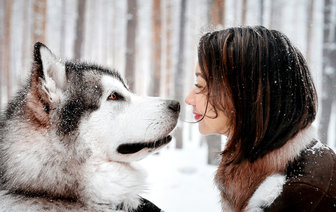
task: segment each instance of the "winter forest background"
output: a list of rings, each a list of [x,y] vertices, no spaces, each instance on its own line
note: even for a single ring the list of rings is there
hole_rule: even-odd
[[[209,164],[218,164],[218,155],[226,139],[219,136],[200,136],[193,121],[191,109],[185,106],[184,99],[194,83],[194,70],[197,59],[197,44],[200,37],[204,32],[235,26],[248,25],[261,25],[284,32],[306,57],[312,72],[319,95],[319,110],[315,126],[320,128],[320,139],[335,149],[336,143],[336,0],[0,0],[0,106],[2,110],[19,86],[26,78],[30,70],[33,46],[36,41],[44,43],[57,55],[64,59],[88,61],[117,69],[127,80],[132,91],[140,95],[160,96],[179,100],[182,105],[181,117],[177,128],[174,133],[175,138],[169,148],[141,162],[148,170],[151,187],[146,197],[167,211],[219,211],[219,200],[212,182],[215,167]]]

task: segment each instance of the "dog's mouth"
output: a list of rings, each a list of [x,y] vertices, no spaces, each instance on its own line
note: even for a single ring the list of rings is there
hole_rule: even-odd
[[[169,135],[168,136],[155,142],[147,143],[136,143],[124,144],[120,145],[117,149],[118,153],[125,154],[133,154],[140,151],[145,148],[152,149],[156,149],[164,145],[169,143],[172,139],[172,137],[173,136]]]

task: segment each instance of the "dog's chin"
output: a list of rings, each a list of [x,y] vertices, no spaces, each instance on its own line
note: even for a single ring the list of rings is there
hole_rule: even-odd
[[[131,155],[139,152],[146,149],[149,152],[153,152],[161,147],[165,146],[167,144],[172,140],[172,136],[170,135],[167,136],[154,142],[144,142],[134,143],[130,143],[120,144],[122,145],[118,146],[117,151],[119,154],[126,155]]]

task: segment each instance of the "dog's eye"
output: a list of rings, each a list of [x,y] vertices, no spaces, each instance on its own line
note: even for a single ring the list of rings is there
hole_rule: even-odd
[[[119,93],[113,92],[109,95],[108,100],[121,100],[124,98],[118,94]]]
[[[116,100],[117,99],[117,95],[114,93],[112,93],[109,97],[110,100]]]

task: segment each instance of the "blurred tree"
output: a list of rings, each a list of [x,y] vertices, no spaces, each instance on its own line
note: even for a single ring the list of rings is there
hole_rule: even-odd
[[[33,18],[34,16],[33,33],[33,43],[38,42],[38,41],[44,43],[45,43],[46,25],[46,0],[35,0],[34,3],[34,11]]]
[[[263,21],[264,11],[264,0],[260,0],[260,21],[259,19],[260,25],[263,25]]]
[[[211,20],[215,27],[224,28],[225,10],[225,0],[210,0],[210,6],[208,12],[209,10],[210,14],[208,14],[208,19]]]
[[[271,11],[270,24],[269,28],[271,29],[275,29],[279,27],[280,13],[280,11],[281,9],[279,0],[272,0],[271,3]]]
[[[130,88],[134,93],[135,89],[135,65],[136,57],[135,59],[136,49],[136,44],[137,12],[137,0],[128,0],[127,3],[127,30],[126,43],[127,41],[126,50],[126,61],[125,74],[128,84]]]
[[[336,99],[336,37],[336,28],[335,17],[332,15],[335,14],[335,7],[332,0],[324,0],[324,15],[323,48],[323,67],[322,104],[322,112],[320,126],[320,137],[323,143],[328,143],[328,133],[329,125],[331,120],[330,118],[332,114],[332,108],[335,103]],[[336,130],[333,130],[334,133]]]
[[[31,1],[24,1],[24,9],[23,22],[24,20],[23,29],[23,34],[24,36],[22,40],[22,69],[21,76],[26,76],[25,74],[30,70],[25,67],[29,67],[31,63],[31,59],[30,61],[31,55],[31,50],[32,52],[31,46],[33,45],[32,42],[32,36],[25,36],[27,35],[31,35],[32,33],[32,22],[33,18],[31,15],[32,5],[33,5]]]
[[[161,67],[161,32],[162,34],[161,27],[161,0],[153,0],[152,15],[152,22],[153,20],[152,29],[153,27],[152,34],[153,41],[152,46],[152,68],[153,78],[152,82],[153,86],[153,89],[151,89],[151,96],[156,96],[156,97],[160,95],[160,89]]]
[[[309,59],[311,56],[311,50],[312,36],[313,24],[314,0],[309,0],[307,6],[307,50],[306,55]]]
[[[85,16],[86,0],[78,0],[77,11],[77,18],[75,35],[74,52],[74,58],[75,60],[79,60],[81,58],[83,42],[83,38],[85,31],[84,26],[85,20]]]
[[[242,25],[245,25],[246,23],[246,19],[247,15],[246,17],[247,11],[247,0],[243,0],[242,5]]]
[[[211,0],[209,6],[208,13],[208,20],[209,24],[211,23],[217,28],[224,28],[225,10],[225,1],[223,0]],[[202,136],[202,140],[206,142],[208,147],[208,161],[207,159],[208,164],[217,165],[218,165],[219,161],[219,154],[221,151],[221,136],[219,135],[209,135],[207,136]]]
[[[177,65],[176,69],[174,82],[175,86],[174,85],[175,90],[174,93],[175,99],[181,103],[181,105],[184,101],[184,75],[185,77],[183,66],[184,51],[185,39],[185,22],[186,16],[185,18],[187,0],[181,0],[180,18],[179,27],[179,37],[178,58]],[[174,134],[176,141],[176,148],[182,148],[183,146],[183,138],[182,134],[183,130],[183,125],[179,122],[174,132]],[[184,120],[184,113],[183,106],[181,112],[180,118]]]
[[[201,137],[202,143],[206,142],[208,147],[207,164],[214,165],[218,165],[220,161],[220,153],[222,152],[221,147],[221,136],[219,135],[206,135],[208,136],[203,136]]]
[[[113,9],[112,11],[113,13],[112,24],[111,28],[113,29],[111,32],[110,36],[111,42],[111,53],[112,63],[114,64],[116,60],[116,53],[115,49],[116,43],[116,34],[117,34],[114,29],[117,24],[117,14],[116,9],[117,11],[116,2],[114,1],[112,1],[112,5]]]
[[[60,56],[64,57],[65,55],[66,41],[65,43],[66,33],[65,35],[66,31],[65,29],[66,25],[66,0],[62,0],[61,3],[61,18],[60,16],[61,21],[60,40]]]
[[[166,96],[170,96],[171,94],[171,86],[172,64],[172,27],[172,14],[173,10],[172,9],[171,0],[166,0],[165,3],[165,7],[166,11],[165,15],[166,15],[165,19],[166,23],[166,27],[165,31],[166,35],[166,60],[165,67],[166,71],[165,80],[166,87],[165,94]]]
[[[0,22],[0,110],[1,112],[2,102],[2,90],[4,83],[4,79],[3,81],[4,75],[3,77],[4,63],[4,58],[5,54],[4,53],[4,49],[3,47],[5,42],[4,37],[5,37],[4,32],[5,31],[4,28],[5,28],[4,25],[5,20],[3,19],[1,19]],[[4,14],[5,13],[4,6],[4,0],[0,0],[0,14]]]
[[[109,10],[110,4],[111,2],[108,0],[104,0],[102,4],[101,11],[101,16],[103,20],[101,23],[102,24],[100,28],[101,28],[101,32],[102,36],[101,43],[102,58],[103,64],[108,66],[109,45],[110,29],[112,24],[111,23],[111,15]],[[104,26],[108,26],[109,29],[103,30]]]
[[[11,95],[12,90],[11,77],[11,57],[10,59],[11,51],[11,25],[13,4],[13,0],[5,0],[4,3],[4,10],[5,14],[4,16],[5,20],[4,35],[4,44],[3,42],[4,48],[4,59],[2,62],[5,64],[4,67],[6,75],[5,80],[6,78],[7,88],[7,97],[8,99]]]
[[[93,33],[95,33],[95,23],[96,17],[95,19],[94,15],[96,8],[95,2],[92,1],[94,0],[86,0],[86,3],[85,8],[86,6],[85,12],[84,29],[83,29],[85,33],[84,34],[84,45],[81,47],[85,50],[82,52],[84,57],[93,58],[92,54],[94,47],[94,42],[91,42],[94,40],[94,36]]]

